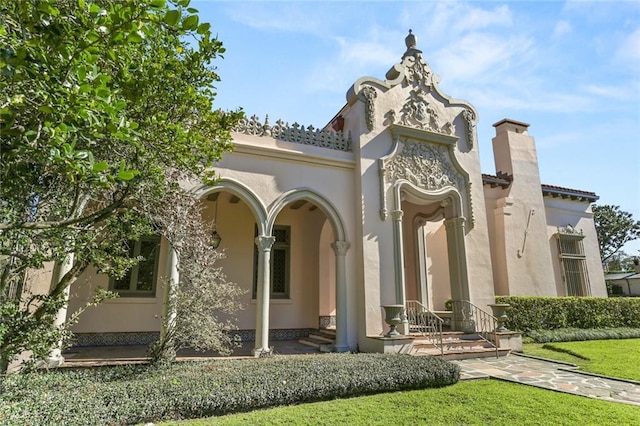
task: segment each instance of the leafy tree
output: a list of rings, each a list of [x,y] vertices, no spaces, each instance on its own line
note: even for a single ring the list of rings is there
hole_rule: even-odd
[[[634,221],[631,213],[620,210],[620,206],[610,205],[593,205],[594,221],[598,238],[602,262],[606,264],[609,259],[621,250],[626,243],[634,240],[640,237],[640,221]]]
[[[609,258],[605,264],[605,271],[634,271],[634,261],[636,258],[635,256],[629,255],[622,250],[620,250]]]
[[[117,278],[140,259],[129,259],[127,242],[156,231],[173,241],[178,237],[167,230],[168,222],[159,220],[171,199],[182,199],[184,192],[177,182],[200,180],[211,182],[214,177],[211,167],[231,145],[230,130],[241,116],[241,112],[225,112],[211,108],[219,78],[210,62],[225,52],[221,42],[212,36],[209,23],[200,23],[196,10],[188,7],[189,0],[120,0],[0,0],[0,316],[0,369],[23,350],[33,350],[35,356],[43,356],[65,331],[52,326],[57,310],[65,304],[65,291],[90,264]],[[73,253],[73,264],[47,294],[31,295],[22,286],[25,274],[50,262],[63,263]]]

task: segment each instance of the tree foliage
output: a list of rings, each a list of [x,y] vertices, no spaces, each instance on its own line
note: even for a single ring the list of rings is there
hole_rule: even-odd
[[[605,263],[620,250],[622,249],[625,244],[640,237],[640,221],[634,220],[631,213],[621,210],[619,206],[611,205],[593,205],[594,221],[598,238],[602,262]]]
[[[33,335],[33,324],[49,327],[66,289],[90,264],[114,276],[120,276],[138,260],[128,258],[127,242],[153,232],[172,237],[152,216],[160,215],[168,200],[183,193],[177,182],[198,179],[209,183],[214,177],[211,167],[231,145],[230,131],[242,114],[212,109],[216,83],[219,78],[210,62],[225,52],[221,42],[211,34],[209,23],[200,23],[196,10],[189,7],[189,0],[118,0],[0,0],[0,297],[2,321],[0,328],[0,354],[3,362],[22,350],[43,346],[41,341],[19,338]],[[44,295],[31,295],[22,287],[25,272],[42,267],[47,262],[63,262],[71,252],[75,254],[73,267]]]

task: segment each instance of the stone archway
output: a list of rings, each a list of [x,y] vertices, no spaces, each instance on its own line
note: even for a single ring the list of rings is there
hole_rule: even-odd
[[[343,219],[337,210],[327,198],[308,188],[297,188],[283,194],[270,205],[267,230],[272,230],[277,216],[284,206],[299,200],[307,200],[316,206],[324,213],[332,227],[335,240],[332,244],[335,260],[336,338],[336,351],[341,352],[349,350],[347,330],[347,308],[348,304],[347,297],[346,268],[346,254],[350,246]]]

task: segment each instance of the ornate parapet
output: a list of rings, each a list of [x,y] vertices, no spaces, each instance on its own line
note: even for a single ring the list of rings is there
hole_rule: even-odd
[[[249,135],[268,137],[288,142],[297,143],[342,151],[351,151],[351,134],[346,140],[342,131],[334,131],[330,129],[317,129],[310,125],[306,128],[296,123],[290,125],[281,120],[277,120],[274,126],[270,126],[268,115],[266,116],[264,124],[260,122],[258,116],[254,115],[248,119],[242,119],[233,130],[237,132]]]

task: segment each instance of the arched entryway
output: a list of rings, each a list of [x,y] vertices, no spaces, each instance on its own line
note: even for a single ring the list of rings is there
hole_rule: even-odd
[[[464,220],[460,195],[454,187],[448,187],[435,191],[429,191],[418,188],[406,180],[398,180],[394,186],[394,209],[391,213],[394,229],[394,247],[396,271],[396,292],[397,302],[406,306],[407,300],[418,300],[430,310],[443,309],[446,299],[461,300],[469,300],[468,274],[466,256]],[[405,332],[408,332],[408,324],[405,319]]]
[[[343,221],[334,206],[326,198],[312,190],[305,188],[298,188],[285,193],[271,204],[266,231],[276,235],[274,245],[278,243],[277,233],[290,236],[290,274],[288,285],[292,296],[304,299],[304,303],[296,303],[294,315],[306,324],[313,324],[314,328],[335,325],[336,333],[335,350],[340,351],[349,351],[346,320],[347,312],[346,265],[345,258],[349,246]]]
[[[214,222],[222,240],[219,250],[224,250],[226,257],[220,263],[229,280],[237,283],[246,293],[244,301],[246,309],[238,315],[238,327],[242,330],[253,331],[255,338],[254,354],[258,355],[270,351],[269,341],[272,335],[280,339],[298,338],[297,333],[319,328],[324,316],[330,325],[335,320],[337,351],[349,350],[346,323],[346,293],[345,256],[349,247],[343,221],[332,204],[324,197],[309,189],[295,189],[280,195],[266,208],[258,195],[239,182],[222,178],[216,186],[199,188],[196,192],[203,203],[203,216],[206,221]]]

